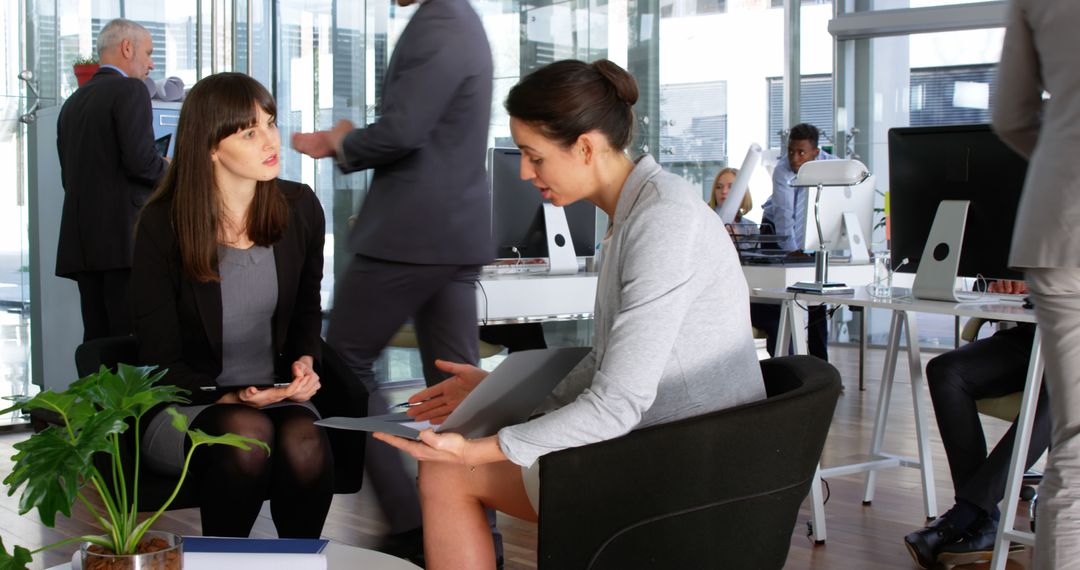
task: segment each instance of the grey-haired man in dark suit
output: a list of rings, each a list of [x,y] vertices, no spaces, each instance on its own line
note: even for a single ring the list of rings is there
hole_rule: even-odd
[[[59,114],[57,142],[64,196],[57,255],[56,275],[78,281],[85,340],[130,334],[132,330],[129,289],[135,219],[168,165],[166,160],[155,150],[150,96],[143,82],[153,68],[151,35],[142,25],[119,17],[107,23],[100,32],[97,43],[101,67],[90,80],[67,99]]]
[[[386,71],[379,121],[360,129],[347,120],[337,123],[332,130],[293,135],[293,148],[315,158],[334,157],[344,173],[374,168],[373,181],[351,231],[347,245],[354,256],[337,282],[327,341],[338,350],[372,393],[369,414],[387,413],[387,402],[377,391],[372,365],[393,334],[411,317],[415,324],[427,385],[433,385],[448,376],[435,368],[435,359],[472,363],[479,359],[475,285],[480,267],[494,256],[490,238],[490,203],[485,166],[491,108],[493,67],[490,48],[479,17],[467,0],[419,0],[420,6],[401,35]],[[391,524],[392,537],[419,539],[420,516],[414,481],[406,475],[396,450],[377,443],[368,446],[367,466],[379,500]],[[404,7],[417,0],[397,0]]]

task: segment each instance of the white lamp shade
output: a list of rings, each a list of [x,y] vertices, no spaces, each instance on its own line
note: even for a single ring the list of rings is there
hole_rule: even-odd
[[[792,185],[796,187],[836,186],[849,186],[857,184],[866,179],[870,174],[867,168],[861,161],[852,159],[840,159],[836,160],[816,160],[805,163],[800,168]]]

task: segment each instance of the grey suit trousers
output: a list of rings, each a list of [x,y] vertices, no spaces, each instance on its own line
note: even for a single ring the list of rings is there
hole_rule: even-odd
[[[475,364],[479,357],[475,283],[478,278],[479,266],[427,265],[400,263],[356,255],[336,284],[334,300],[327,333],[327,343],[341,355],[370,393],[368,415],[387,414],[388,404],[376,385],[373,364],[396,331],[411,318],[414,322],[427,385],[438,383],[447,376],[434,366],[435,359]],[[382,442],[370,441],[366,447],[365,467],[381,507],[390,523],[392,534],[421,527],[421,517],[415,481],[406,472],[398,451]]]
[[[1050,404],[1051,422],[1051,445],[1044,477],[1039,489],[1036,533],[1035,564],[1036,569],[1061,570],[1080,568],[1080,268],[1027,268],[1025,273],[1035,307],[1037,321],[1040,328],[1045,362],[1045,387]]]

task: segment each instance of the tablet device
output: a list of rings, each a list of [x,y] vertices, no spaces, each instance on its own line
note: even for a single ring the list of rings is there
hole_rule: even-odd
[[[277,383],[259,383],[247,385],[223,386],[213,385],[201,386],[199,390],[206,392],[215,392],[219,391],[224,392],[230,392],[245,389],[248,387],[254,387],[258,389],[264,389],[289,386],[291,382],[279,382]]]
[[[416,440],[424,429],[434,428],[436,432],[458,433],[469,439],[493,435],[503,427],[524,422],[552,391],[559,382],[591,351],[590,346],[519,351],[511,354],[476,387],[440,425],[434,426],[425,421],[419,422],[404,413],[359,418],[345,417],[333,417],[320,420],[314,424],[330,428],[386,433]]]
[[[157,138],[154,142],[157,152],[163,157],[167,156],[171,142],[172,134],[168,133],[161,137]]]

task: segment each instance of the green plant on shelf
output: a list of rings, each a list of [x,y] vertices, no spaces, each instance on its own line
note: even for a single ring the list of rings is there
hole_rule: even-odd
[[[99,60],[96,56],[90,55],[92,56],[81,56],[77,57],[73,63],[74,66],[83,65],[90,65],[99,64]]]
[[[57,512],[69,517],[75,501],[83,502],[104,534],[72,537],[33,551],[17,545],[10,554],[0,539],[0,570],[25,570],[33,554],[58,546],[75,542],[89,542],[116,554],[133,554],[145,534],[176,497],[185,481],[193,454],[199,446],[222,444],[249,450],[255,445],[269,453],[269,447],[262,441],[233,434],[213,436],[189,427],[187,418],[170,406],[165,411],[171,415],[172,426],[188,435],[191,442],[176,487],[161,507],[142,522],[137,521],[140,459],[139,442],[139,422],[147,412],[162,404],[187,403],[184,390],[168,384],[156,385],[166,371],[154,372],[154,368],[120,364],[114,372],[103,366],[98,371],[75,382],[62,392],[46,391],[0,412],[43,410],[59,416],[59,425],[53,425],[14,445],[13,470],[3,481],[10,496],[23,486],[19,509],[20,516],[36,508],[43,524],[54,528]],[[121,458],[121,436],[128,429],[134,429],[134,480],[129,488]],[[94,461],[95,454],[109,455],[107,472],[100,471]],[[89,491],[100,497],[100,507],[91,502]]]

